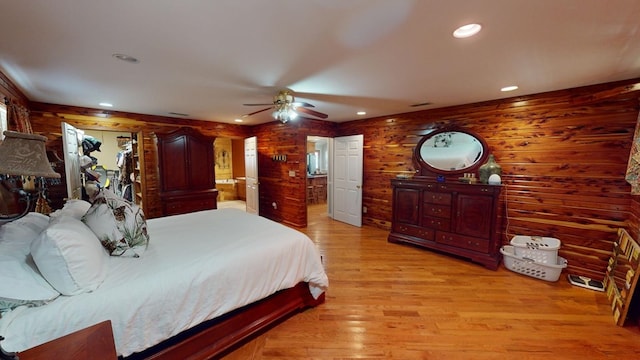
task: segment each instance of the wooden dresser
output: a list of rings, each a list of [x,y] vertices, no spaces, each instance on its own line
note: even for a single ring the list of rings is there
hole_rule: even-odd
[[[501,257],[499,250],[500,246],[498,217],[499,199],[502,186],[455,183],[441,183],[426,179],[395,179],[391,181],[393,189],[392,230],[387,241],[397,243],[407,243],[464,257],[494,270],[498,267]]]
[[[213,149],[213,138],[206,137],[193,129],[185,127],[168,134],[157,134],[158,142],[158,158],[160,177],[160,198],[162,202],[163,216],[173,215],[217,208],[217,191],[215,187],[215,171]]]

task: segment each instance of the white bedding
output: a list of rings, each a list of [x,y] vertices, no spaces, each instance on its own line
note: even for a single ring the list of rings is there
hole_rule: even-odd
[[[62,296],[47,305],[36,307],[19,307],[4,314],[0,321],[0,334],[6,338],[2,343],[4,350],[21,351],[107,319],[111,320],[118,354],[124,356],[141,351],[198,324],[297,284],[301,281],[309,282],[311,292],[316,298],[328,287],[328,281],[315,245],[305,234],[264,218],[234,209],[221,209],[147,220],[150,237],[149,247],[141,258],[109,257],[109,274],[103,284],[94,292],[71,296]]]

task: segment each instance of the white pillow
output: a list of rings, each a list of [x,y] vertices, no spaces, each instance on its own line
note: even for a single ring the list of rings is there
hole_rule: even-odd
[[[57,210],[48,215],[52,218],[56,218],[62,216],[69,216],[73,217],[77,219],[81,219],[91,206],[91,203],[84,200],[76,199],[68,199],[65,203],[62,209]]]
[[[26,256],[18,257],[0,254],[0,312],[7,311],[22,305],[31,306],[38,306],[43,305],[57,298],[60,294],[37,272],[31,256]]]
[[[0,226],[0,254],[9,255],[25,255],[29,254],[31,244],[37,237],[49,224],[49,217],[39,213],[31,212],[21,218]]]
[[[52,221],[48,228],[41,233],[31,246],[31,251],[34,261],[43,277],[57,290],[64,295],[75,295],[80,293],[92,291],[98,288],[105,278],[107,273],[107,262],[108,256],[95,235],[84,223],[72,217],[64,216]]]

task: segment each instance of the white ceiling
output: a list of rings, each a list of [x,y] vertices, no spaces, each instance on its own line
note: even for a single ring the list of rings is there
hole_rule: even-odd
[[[515,96],[640,77],[640,0],[201,0],[0,0],[0,68],[32,101],[97,108],[100,102],[114,103],[112,110],[172,117],[171,112],[188,114],[188,118],[231,123],[240,116],[260,109],[242,103],[270,103],[278,91],[287,87],[295,92],[296,100],[309,102],[335,122],[357,119],[356,111],[363,110],[371,117]],[[457,40],[451,36],[456,27],[472,22],[483,24],[483,30],[475,37]],[[269,110],[244,119],[250,125],[272,121]],[[114,59],[113,53],[123,53],[140,59],[136,65]],[[519,90],[502,94],[500,87],[516,84]],[[428,101],[432,106],[410,107]]]

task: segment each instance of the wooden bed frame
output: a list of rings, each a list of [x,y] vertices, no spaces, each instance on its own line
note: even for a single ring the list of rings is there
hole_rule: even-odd
[[[317,299],[313,298],[309,291],[308,283],[300,282],[293,288],[282,290],[266,298],[233,311],[217,318],[207,321],[141,352],[133,354],[125,358],[118,357],[122,360],[166,360],[185,359],[194,360],[219,358],[267,328],[306,308],[317,306],[325,301],[324,293]],[[108,334],[100,334],[100,339],[96,339],[92,334],[96,332],[88,328],[79,332],[72,337],[68,336],[50,341],[46,344],[29,349],[19,353],[8,353],[0,350],[0,359],[16,360],[24,354],[26,359],[50,359],[53,351],[59,356],[62,352],[61,360],[82,360],[92,351],[100,351],[100,354],[110,359],[108,352],[112,352],[115,359],[115,348],[109,320],[108,322]],[[99,350],[86,348],[95,346],[96,341],[102,345],[112,347],[106,352]],[[112,339],[107,344],[102,338],[106,336]],[[89,334],[93,339],[85,338],[85,333]],[[105,324],[98,324],[91,328],[96,328]]]
[[[268,297],[196,326],[141,352],[132,354],[124,358],[119,356],[119,360],[164,360],[187,359],[194,360],[218,358],[239,346],[260,332],[302,310],[322,304],[325,300],[325,293],[321,294],[318,299],[314,299],[309,290],[309,283],[301,282],[294,287],[277,292]],[[20,353],[7,352],[2,349],[0,335],[0,360],[17,360]],[[31,348],[30,355],[48,357],[39,350]],[[76,359],[72,353],[64,359]]]
[[[292,288],[280,291],[262,300],[245,306],[230,313],[203,323],[171,338],[142,352],[133,354],[124,359],[129,360],[135,360],[144,359],[148,360],[201,359],[209,359],[221,356],[248,340],[261,331],[278,322],[304,309],[316,306],[324,302],[325,298],[324,292],[317,300],[313,298],[309,291],[308,283],[301,282]]]

